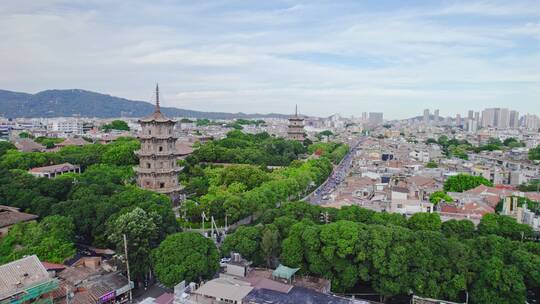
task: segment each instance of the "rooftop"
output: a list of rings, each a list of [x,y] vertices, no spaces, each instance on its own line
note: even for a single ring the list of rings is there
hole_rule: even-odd
[[[34,173],[48,173],[63,172],[71,170],[73,170],[79,167],[80,166],[76,166],[69,163],[62,163],[64,164],[53,165],[41,167],[32,168],[30,171]]]
[[[0,266],[0,299],[5,299],[24,290],[51,280],[45,268],[35,254]]]
[[[7,227],[18,223],[23,222],[34,220],[39,216],[22,212],[21,212],[16,208],[0,205],[0,228]]]

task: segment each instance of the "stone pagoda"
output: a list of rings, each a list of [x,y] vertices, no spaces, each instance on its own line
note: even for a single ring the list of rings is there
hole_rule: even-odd
[[[303,118],[298,116],[297,105],[295,108],[295,114],[294,116],[289,118],[288,133],[287,131],[288,137],[288,139],[291,140],[304,141],[305,137],[304,124],[304,120]]]
[[[159,95],[159,88],[156,84],[156,106],[153,114],[139,120],[142,130],[138,137],[141,144],[141,149],[135,152],[139,159],[139,165],[135,169],[137,176],[137,183],[139,187],[149,190],[168,195],[170,196],[173,202],[176,202],[180,196],[180,192],[181,188],[178,181],[178,174],[181,169],[177,164],[178,153],[175,146],[177,139],[174,133],[175,121],[167,118],[160,112]]]

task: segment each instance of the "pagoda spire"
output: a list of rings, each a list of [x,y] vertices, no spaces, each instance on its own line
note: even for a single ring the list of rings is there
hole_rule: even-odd
[[[156,84],[156,105],[155,112],[160,112],[160,108],[159,93],[159,87],[157,83]]]
[[[295,103],[295,117],[299,116],[298,115],[297,103],[296,105]]]

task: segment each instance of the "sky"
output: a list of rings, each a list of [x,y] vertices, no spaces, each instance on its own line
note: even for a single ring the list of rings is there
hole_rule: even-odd
[[[465,114],[467,110],[480,110],[487,107],[506,107],[525,113],[540,114],[540,1],[440,1],[392,0],[362,1],[176,1],[20,0],[14,1],[0,0],[0,89],[33,93],[48,89],[84,89],[132,99],[150,101],[156,82],[160,84],[162,105],[196,110],[255,113],[292,113],[296,103],[300,112],[307,115],[326,116],[336,113],[346,116],[360,116],[362,112],[385,112],[385,118],[405,118],[421,114],[424,108],[440,109],[441,115]]]

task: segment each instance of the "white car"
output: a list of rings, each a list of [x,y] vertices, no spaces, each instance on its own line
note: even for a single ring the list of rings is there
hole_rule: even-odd
[[[221,259],[220,260],[220,267],[225,267],[225,265],[231,261],[231,258],[223,258]]]

